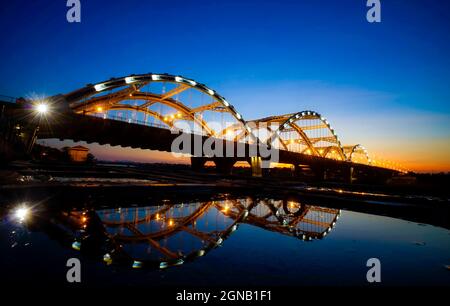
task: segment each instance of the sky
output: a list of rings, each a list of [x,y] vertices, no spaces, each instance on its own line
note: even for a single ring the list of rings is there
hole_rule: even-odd
[[[372,156],[400,163],[406,168],[418,171],[450,171],[450,2],[434,0],[381,0],[381,23],[369,23],[366,19],[366,0],[224,1],[119,1],[81,0],[81,23],[68,23],[66,19],[66,0],[48,0],[22,1],[7,1],[0,5],[0,27],[2,34],[0,53],[0,94],[9,96],[50,95],[72,91],[87,84],[125,75],[152,72],[178,74],[197,80],[216,90],[235,106],[246,120],[310,109],[327,116],[344,144],[363,144]],[[164,159],[160,153],[138,150],[93,146],[93,152],[101,159],[147,161]]]

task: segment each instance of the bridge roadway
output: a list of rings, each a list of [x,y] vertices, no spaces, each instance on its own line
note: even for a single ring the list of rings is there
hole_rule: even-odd
[[[252,145],[223,140],[223,145],[222,156],[226,156],[225,147],[232,146],[235,157],[219,157],[205,156],[204,152],[196,152],[194,144],[204,144],[208,137],[184,132],[173,133],[166,128],[151,126],[111,119],[105,119],[87,115],[77,114],[69,110],[59,112],[48,118],[42,118],[40,123],[30,119],[32,115],[30,111],[8,103],[2,115],[12,119],[20,125],[21,129],[33,134],[32,130],[39,126],[39,130],[36,134],[37,138],[42,139],[56,138],[62,140],[84,141],[90,143],[108,144],[112,146],[118,146],[172,152],[172,142],[181,135],[191,140],[190,148],[181,147],[182,152],[174,150],[178,153],[183,153],[191,155],[191,161],[193,169],[201,169],[207,161],[213,161],[219,171],[226,173],[231,172],[233,165],[238,161],[246,161],[251,165],[253,176],[260,176],[266,171],[260,168],[264,160],[264,152],[268,152],[265,144]],[[348,182],[352,182],[356,180],[362,180],[366,182],[379,182],[384,181],[398,172],[394,170],[367,165],[332,159],[272,148],[272,155],[278,156],[278,162],[293,165],[295,172],[307,171],[316,176],[319,180],[328,179],[332,177]],[[236,156],[238,144],[245,148],[243,156]]]

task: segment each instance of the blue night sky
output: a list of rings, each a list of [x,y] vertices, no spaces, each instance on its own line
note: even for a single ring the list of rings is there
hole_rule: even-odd
[[[240,1],[117,1],[81,0],[81,24],[66,22],[66,0],[5,1],[0,7],[2,38],[0,77],[0,95],[25,96],[34,93],[49,95],[68,92],[90,83],[134,73],[163,72],[182,75],[202,82],[221,93],[248,119],[309,109],[315,110],[327,116],[346,143],[361,143],[377,156],[401,162],[408,167],[418,170],[450,170],[450,1],[381,0],[382,23],[366,22],[366,0]]]

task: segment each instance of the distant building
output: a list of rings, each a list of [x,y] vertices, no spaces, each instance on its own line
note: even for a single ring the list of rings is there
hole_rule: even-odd
[[[67,149],[69,156],[70,160],[74,162],[86,162],[89,150],[88,148],[78,145],[77,146],[71,147]]]

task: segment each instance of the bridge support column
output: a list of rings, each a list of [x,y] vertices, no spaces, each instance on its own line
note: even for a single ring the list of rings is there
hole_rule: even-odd
[[[232,172],[233,165],[235,164],[237,160],[233,158],[227,158],[223,157],[225,158],[220,158],[214,159],[214,162],[216,166],[217,171],[223,174],[230,175]]]
[[[252,174],[253,177],[262,177],[262,161],[261,157],[255,156],[253,156],[250,158],[250,162]]]
[[[197,171],[199,171],[203,169],[206,161],[206,159],[202,157],[191,157],[191,166],[192,170]]]
[[[319,181],[325,181],[327,178],[327,171],[326,169],[322,167],[317,167],[311,167],[311,169],[313,172],[316,180]]]
[[[299,177],[301,176],[303,171],[303,167],[299,165],[293,165],[291,169],[291,175],[294,177]]]
[[[294,177],[298,176],[297,174],[298,170],[298,166],[294,165],[292,165],[291,169],[290,167],[291,172],[291,176]]]
[[[346,178],[345,178],[347,182],[351,184],[356,180],[354,176],[354,168],[351,166],[347,168],[346,174]]]

